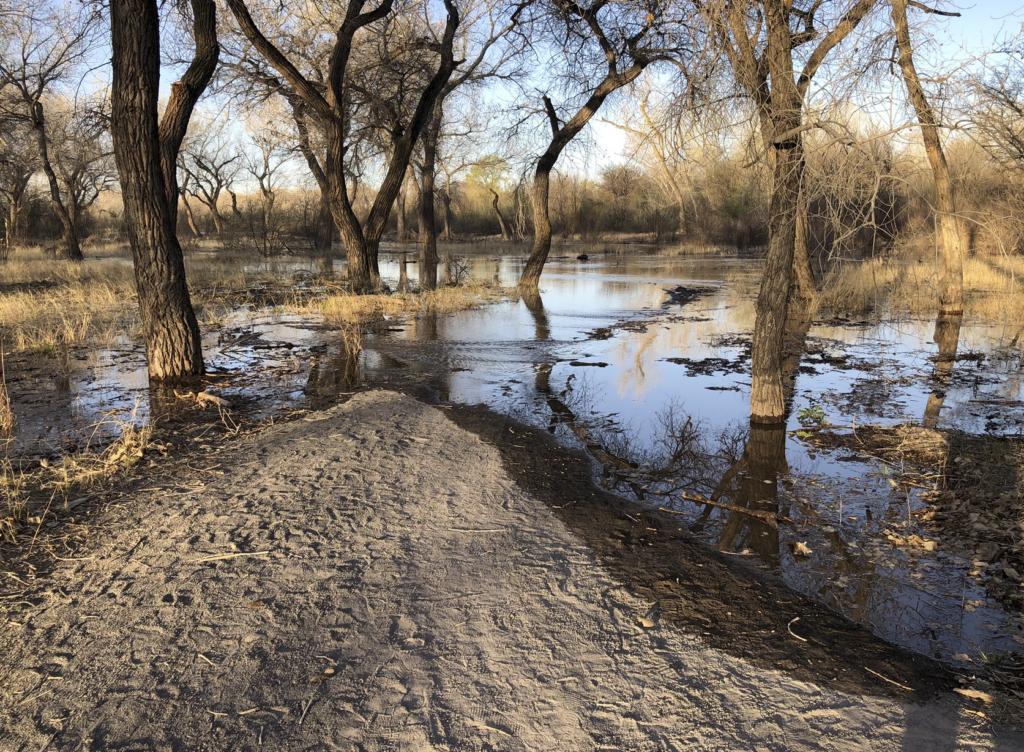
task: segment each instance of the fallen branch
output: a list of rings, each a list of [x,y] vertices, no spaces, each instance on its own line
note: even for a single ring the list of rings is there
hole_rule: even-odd
[[[257,556],[268,555],[271,551],[260,551],[258,552],[245,552],[214,555],[201,558],[197,560],[200,563],[231,559],[242,557]]]
[[[753,510],[735,505],[716,502],[709,500],[699,496],[692,496],[684,492],[682,496],[683,499],[692,502],[711,506],[746,515],[758,519],[773,528],[777,530],[779,519],[776,514],[768,511],[757,510]],[[684,515],[685,513],[674,511],[659,507],[660,511],[678,515]],[[787,519],[784,521],[791,521]]]
[[[901,684],[888,678],[877,672],[867,667],[864,667],[866,671],[883,680],[893,685],[901,688],[908,691],[916,691],[912,688]],[[961,690],[954,689],[954,691],[959,691]]]

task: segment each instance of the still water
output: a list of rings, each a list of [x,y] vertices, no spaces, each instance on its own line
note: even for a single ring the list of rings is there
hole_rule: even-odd
[[[833,607],[891,641],[948,660],[1022,650],[1024,620],[991,601],[968,571],[970,562],[943,551],[898,548],[888,536],[926,535],[913,512],[922,506],[914,490],[894,484],[884,463],[815,449],[793,433],[809,410],[838,426],[912,422],[1018,436],[1024,419],[1020,355],[1006,349],[1009,334],[1001,326],[964,322],[958,349],[971,357],[938,374],[932,321],[842,318],[816,322],[807,329],[803,356],[788,363],[793,396],[788,431],[748,431],[749,347],[759,269],[757,260],[726,255],[692,255],[633,249],[551,259],[542,280],[540,301],[512,300],[457,314],[388,321],[364,337],[362,353],[353,357],[320,321],[263,310],[239,309],[204,340],[209,367],[232,375],[214,390],[257,417],[322,403],[361,384],[416,389],[444,402],[482,403],[549,431],[594,455],[602,484],[639,501],[683,513],[680,520],[710,545],[773,571],[792,587]],[[144,361],[137,347],[125,342],[10,386],[18,421],[17,452],[39,455],[80,442],[108,415],[148,415]],[[480,255],[465,257],[471,277],[513,287],[526,260],[520,255]],[[683,495],[776,512],[785,521],[776,529],[753,516],[689,501]],[[399,256],[385,253],[380,266],[385,282],[398,284]],[[294,262],[281,271],[301,271],[305,262]]]

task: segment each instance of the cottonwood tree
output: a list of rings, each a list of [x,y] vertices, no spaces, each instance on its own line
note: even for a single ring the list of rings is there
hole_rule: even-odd
[[[48,132],[47,113],[48,97],[70,81],[80,68],[89,51],[96,27],[96,11],[55,4],[24,4],[9,9],[0,28],[0,106],[7,118],[19,118],[27,125],[32,138],[39,166],[46,178],[52,207],[63,228],[63,252],[70,260],[81,261],[82,257],[75,219],[62,194],[60,180],[51,154],[52,140]]]
[[[186,282],[182,251],[176,235],[178,191],[177,172],[178,154],[196,104],[217,68],[219,49],[215,0],[191,0],[191,31],[195,55],[179,81],[174,83],[162,119],[158,117],[161,33],[158,0],[110,0],[112,62],[112,134],[133,261],[150,379],[157,381],[173,381],[198,377],[204,370],[199,329]]]
[[[381,35],[395,19],[395,0],[385,0],[366,11],[367,0],[349,0],[335,30],[334,40],[325,69],[300,70],[301,56],[273,42],[265,36],[244,0],[226,0],[241,31],[252,46],[290,87],[323,134],[326,152],[322,172],[328,191],[333,216],[346,248],[350,285],[358,292],[379,287],[378,251],[381,237],[417,141],[431,113],[434,103],[455,68],[453,44],[460,17],[455,0],[443,0],[447,15],[440,41],[433,50],[437,66],[414,98],[415,106],[388,140],[385,174],[365,222],[356,216],[345,170],[352,115],[347,105],[352,82],[349,67],[357,37],[363,29]]]
[[[594,0],[588,4],[567,0],[551,0],[544,27],[553,40],[563,45],[565,58],[574,61],[567,74],[577,95],[568,105],[572,114],[564,120],[548,93],[542,94],[543,109],[551,134],[547,147],[538,159],[534,174],[533,201],[534,245],[519,282],[519,288],[524,295],[536,296],[541,275],[551,247],[551,224],[549,214],[549,198],[551,173],[564,150],[598,112],[610,95],[634,82],[649,65],[658,60],[670,60],[670,52],[678,54],[684,41],[676,38],[684,28],[670,17],[677,10],[657,1],[613,3],[608,0]]]
[[[805,121],[805,103],[812,80],[832,52],[851,35],[877,5],[880,0],[816,0],[803,9],[789,0],[694,0],[711,34],[726,58],[736,80],[754,107],[773,180],[766,257],[756,308],[756,318],[752,350],[751,422],[771,424],[785,422],[785,409],[782,379],[783,348],[796,241],[804,160],[803,133],[814,125]]]
[[[940,279],[940,314],[948,317],[963,315],[963,248],[955,192],[939,131],[939,123],[923,86],[914,61],[913,46],[907,14],[908,4],[923,11],[949,16],[958,16],[959,14],[935,10],[913,0],[890,0],[895,33],[898,61],[909,99],[918,119],[927,157],[932,169],[937,196],[938,220],[938,243],[943,261],[943,272]]]

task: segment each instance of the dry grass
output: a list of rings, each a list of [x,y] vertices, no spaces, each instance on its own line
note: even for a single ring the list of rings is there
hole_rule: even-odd
[[[143,457],[152,437],[152,427],[140,422],[136,409],[125,419],[110,414],[94,426],[94,436],[98,435],[101,428],[116,427],[118,435],[116,439],[100,450],[88,446],[53,463],[47,462],[30,471],[18,469],[7,459],[0,466],[0,541],[15,541],[22,530],[37,531],[48,520],[57,519],[68,511],[72,493],[89,489],[124,475]]]
[[[358,295],[345,292],[334,292],[324,297],[301,306],[300,312],[321,314],[328,325],[337,326],[366,325],[392,316],[444,314],[469,309],[481,304],[506,297],[514,292],[496,285],[482,284],[453,287],[443,287],[429,291],[388,295]]]
[[[823,281],[819,303],[820,309],[841,312],[874,310],[895,313],[934,313],[938,308],[939,276],[931,264],[903,262],[895,258],[878,258],[860,262],[845,263],[830,272]],[[964,264],[965,312],[968,316],[994,321],[1006,319],[1013,321],[1024,318],[1024,258],[971,258]]]

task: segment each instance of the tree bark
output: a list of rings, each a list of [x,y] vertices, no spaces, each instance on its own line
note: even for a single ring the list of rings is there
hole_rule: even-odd
[[[435,210],[435,189],[436,157],[443,119],[442,101],[439,97],[434,107],[431,118],[423,132],[423,162],[421,174],[419,205],[419,237],[421,245],[420,260],[426,262],[437,260],[437,234]]]
[[[162,119],[159,124],[160,159],[172,228],[177,227],[177,201],[169,198],[178,196],[177,165],[181,145],[187,132],[189,122],[196,104],[208,85],[216,69],[219,59],[220,48],[217,38],[215,0],[191,0],[192,20],[192,35],[195,48],[193,58],[181,79],[171,85],[171,93]]]
[[[174,229],[174,215],[170,204],[177,204],[177,190],[168,195],[165,162],[167,140],[161,139],[158,115],[160,48],[159,14],[156,0],[110,0],[113,81],[112,86],[112,133],[134,266],[150,380],[175,381],[197,377],[204,372],[199,329],[186,283],[182,253]]]
[[[932,340],[938,345],[938,353],[933,372],[932,381],[934,386],[928,398],[922,424],[927,428],[935,428],[941,419],[941,412],[954,369],[962,320],[962,316],[940,314],[937,318]]]
[[[782,0],[765,2],[765,21],[767,33],[767,65],[771,83],[770,96],[763,96],[761,122],[764,141],[772,151],[773,182],[768,231],[768,245],[763,274],[756,305],[756,317],[751,356],[751,422],[757,424],[785,423],[785,402],[782,375],[783,349],[796,235],[799,196],[804,164],[801,133],[803,101],[794,79],[788,5]]]
[[[943,272],[940,282],[940,314],[947,316],[963,316],[963,249],[954,190],[939,134],[938,123],[919,78],[913,58],[913,52],[907,17],[907,0],[892,0],[891,9],[896,31],[896,39],[902,76],[910,99],[918,118],[927,156],[932,169],[937,193],[939,215],[938,239],[943,261]]]
[[[791,305],[798,306],[808,313],[812,311],[817,301],[817,288],[810,262],[808,246],[809,236],[809,220],[808,216],[809,204],[805,188],[801,188],[797,207],[794,243],[793,267],[789,295]]]

